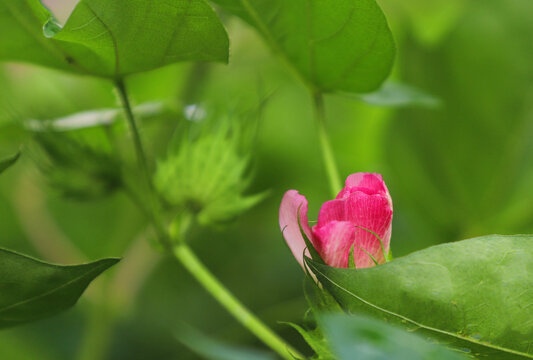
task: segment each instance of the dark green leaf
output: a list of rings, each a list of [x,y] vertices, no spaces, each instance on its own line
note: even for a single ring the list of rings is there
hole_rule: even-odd
[[[120,259],[105,259],[83,265],[67,266],[52,265],[5,249],[0,249],[0,328],[5,328],[41,319],[56,314],[73,306],[92,280],[113,265],[117,263]]]
[[[319,328],[316,328],[312,330],[307,330],[297,324],[286,322],[286,324],[290,326],[296,330],[303,338],[315,353],[313,359],[322,360],[334,360],[335,358],[330,350],[327,342],[323,336]]]
[[[374,0],[336,0],[334,5],[327,0],[211,0],[223,8],[245,20],[259,31],[273,51],[283,56],[304,81],[312,88],[326,92],[342,91],[359,93],[372,91],[379,87],[389,73],[393,62],[395,51],[393,39],[383,12]]]
[[[204,335],[198,331],[188,326],[185,326],[176,333],[177,339],[191,350],[203,358],[210,360],[274,360],[275,358],[272,354],[254,349],[233,346],[210,338]]]
[[[429,342],[420,337],[377,320],[366,317],[342,314],[328,314],[320,317],[320,326],[337,360],[352,360],[356,359],[373,360],[455,360],[466,359],[466,356]]]
[[[334,296],[344,309],[353,312],[363,312],[404,325],[412,330],[434,338],[441,342],[485,356],[494,356],[499,359],[516,359],[533,358],[533,236],[520,235],[514,236],[492,235],[429,248],[372,268],[355,270],[328,267],[306,259],[311,270],[327,290]]]
[[[4,159],[0,160],[0,174],[2,173],[10,167],[18,160],[20,156],[20,152],[19,152],[14,155]]]
[[[129,74],[151,70],[178,61],[227,61],[228,53],[228,41],[226,32],[214,12],[204,0],[119,0],[115,1],[99,0],[81,0],[66,23],[62,28],[38,0],[5,0],[0,3],[0,21],[5,29],[9,29],[9,35],[0,36],[0,60],[28,62],[78,73],[113,78],[119,78]]]

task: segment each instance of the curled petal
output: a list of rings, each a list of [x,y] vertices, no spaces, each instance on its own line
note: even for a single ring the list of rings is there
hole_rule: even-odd
[[[364,249],[376,259],[379,264],[385,262],[383,251],[387,254],[389,250],[393,212],[387,197],[383,195],[371,195],[361,192],[355,192],[350,195],[346,202],[346,212],[348,219],[355,228],[355,248],[354,255],[357,268],[374,266],[374,261],[362,250]],[[383,241],[383,250],[380,241],[378,237]]]
[[[361,191],[369,195],[376,194],[384,195],[388,199],[391,209],[392,207],[392,200],[390,194],[381,174],[373,173],[361,173],[355,173],[348,176],[345,182],[345,188],[337,195],[336,199],[343,199],[348,197],[352,193],[357,191]]]
[[[309,239],[313,244],[313,236],[310,228],[308,222],[307,214],[308,210],[308,203],[305,197],[301,195],[295,190],[290,190],[285,193],[280,206],[279,215],[279,220],[280,228],[287,243],[293,254],[303,268],[303,256],[306,245],[304,239],[300,230],[300,226]],[[310,253],[305,249],[307,257]],[[300,224],[298,223],[298,213],[300,220]]]
[[[321,227],[316,226],[313,230],[317,241],[317,249],[322,258],[327,265],[335,267],[348,267],[350,248],[354,241],[354,237],[356,229],[350,222],[344,221],[332,221]]]

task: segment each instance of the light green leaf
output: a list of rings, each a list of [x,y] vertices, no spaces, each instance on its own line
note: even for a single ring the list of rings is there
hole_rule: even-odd
[[[401,324],[415,331],[461,349],[468,349],[473,355],[493,356],[499,359],[518,359],[533,358],[533,236],[522,235],[510,236],[492,235],[429,248],[372,268],[355,270],[334,268],[318,264],[309,259],[306,260],[310,268],[327,290],[334,296],[344,309],[350,312],[363,312]]]
[[[119,0],[115,1],[97,0],[81,0],[63,27],[59,25],[48,11],[36,0],[5,0],[0,3],[0,21],[9,32],[0,38],[0,60],[28,62],[73,72],[111,78],[120,78],[129,74],[151,70],[177,61],[227,61],[228,53],[228,41],[226,32],[215,13],[204,0]]]
[[[257,29],[274,51],[285,58],[306,84],[317,90],[328,92],[344,91],[349,92],[367,92],[375,90],[384,80],[389,75],[394,58],[395,50],[393,39],[383,12],[374,0],[337,0],[333,3],[329,0],[211,0],[226,10],[240,17]]]
[[[0,160],[0,174],[1,174],[10,167],[18,160],[20,156],[20,152],[17,152],[16,154],[4,159]]]
[[[412,107],[435,108],[441,105],[441,100],[421,90],[409,85],[392,82],[386,82],[377,90],[370,93],[357,95],[347,94],[350,97],[354,97],[359,100],[371,105],[390,107]]]
[[[366,317],[342,314],[329,314],[320,317],[319,322],[325,337],[336,356],[336,360],[351,360],[355,359],[374,360],[454,360],[467,359],[462,353],[452,351],[427,341],[420,337],[377,320]]]
[[[109,258],[86,264],[71,266],[62,266],[49,264],[5,249],[0,249],[0,328],[5,328],[37,320],[54,315],[73,306],[92,280],[113,265],[117,263],[120,259]]]

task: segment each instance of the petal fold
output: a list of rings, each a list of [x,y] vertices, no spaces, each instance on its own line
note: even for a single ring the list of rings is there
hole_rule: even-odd
[[[279,222],[282,233],[287,243],[293,254],[303,268],[303,256],[306,245],[299,226],[298,219],[298,213],[299,215],[301,227],[311,242],[314,243],[313,235],[308,223],[307,213],[308,211],[308,203],[306,198],[295,190],[289,190],[284,195],[280,206],[279,215]],[[309,253],[306,249],[306,256],[309,256]]]
[[[314,228],[314,232],[317,240],[317,250],[326,264],[330,266],[342,268],[348,267],[350,248],[354,242],[355,228],[350,222],[342,221],[332,221],[323,226]]]

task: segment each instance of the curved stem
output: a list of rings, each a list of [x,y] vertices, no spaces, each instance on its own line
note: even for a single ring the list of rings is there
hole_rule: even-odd
[[[119,80],[115,82],[131,130],[133,135],[134,145],[139,165],[139,169],[143,174],[150,200],[150,209],[146,209],[140,201],[135,202],[147,216],[155,229],[160,242],[189,272],[218,302],[244,326],[264,343],[275,351],[283,358],[287,360],[292,360],[296,357],[302,358],[299,352],[287,344],[276,334],[264,324],[233,296],[199,260],[189,247],[182,243],[173,246],[169,233],[164,227],[159,214],[160,205],[153,187],[142,142],[123,81]]]
[[[316,123],[323,160],[326,170],[330,186],[331,193],[335,197],[342,188],[342,185],[330,141],[326,130],[325,123],[326,118],[325,115],[325,109],[324,105],[323,94],[319,92],[315,92],[313,95],[313,99]]]
[[[245,307],[241,302],[218,281],[200,261],[187,245],[181,244],[174,247],[173,254],[197,281],[230,313],[245,327],[256,336],[264,343],[279,354],[284,359],[293,360],[297,357],[301,357],[298,351],[291,347]]]

